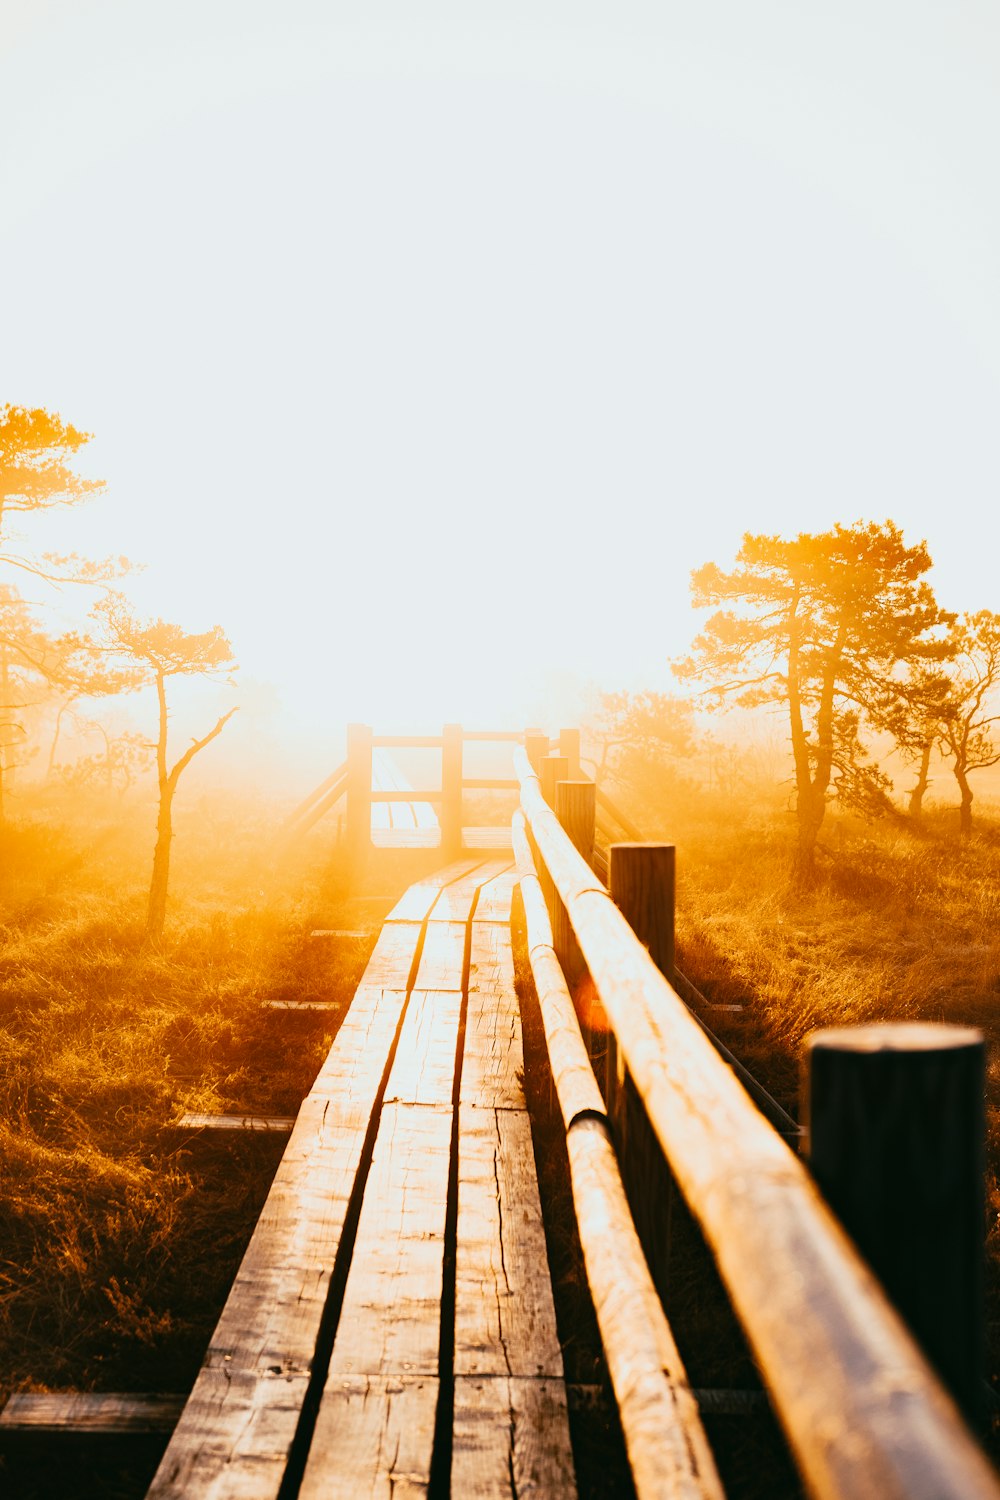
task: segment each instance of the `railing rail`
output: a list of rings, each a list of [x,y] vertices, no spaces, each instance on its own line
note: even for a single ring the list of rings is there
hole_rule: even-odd
[[[807,1484],[818,1500],[870,1495],[890,1500],[972,1500],[1000,1497],[997,1478],[956,1409],[799,1161],[762,1116],[662,974],[563,830],[547,802],[525,750],[517,749],[514,758],[521,784],[521,808],[541,859],[562,903],[662,1150],[710,1246]]]

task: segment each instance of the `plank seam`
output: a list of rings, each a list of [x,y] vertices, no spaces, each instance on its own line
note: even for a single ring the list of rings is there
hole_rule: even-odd
[[[475,889],[467,921],[462,973],[462,994],[452,1095],[452,1122],[444,1245],[440,1335],[438,1367],[439,1387],[427,1500],[450,1500],[453,1440],[455,1380],[455,1330],[457,1283],[457,1249],[461,1086],[467,1028],[474,916],[482,885]]]

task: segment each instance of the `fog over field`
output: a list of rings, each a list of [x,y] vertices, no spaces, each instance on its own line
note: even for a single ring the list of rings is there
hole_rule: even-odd
[[[141,612],[227,630],[242,668],[241,713],[227,732],[227,757],[310,775],[339,754],[348,718],[397,729],[578,719],[597,689],[671,686],[667,661],[690,643],[689,572],[709,559],[730,560],[744,530],[787,533],[891,515],[912,543],[927,538],[943,605],[974,610],[994,603],[998,476],[995,418],[1000,390],[1000,216],[994,182],[1000,114],[1000,18],[983,6],[950,13],[881,0],[824,12],[772,4],[463,7],[203,1],[170,7],[0,0],[0,252],[7,289],[0,371],[3,398],[52,410],[94,435],[84,463],[109,489],[86,507],[25,523],[26,547],[126,555],[146,565],[127,585]],[[64,621],[80,616],[79,592],[37,594]]]

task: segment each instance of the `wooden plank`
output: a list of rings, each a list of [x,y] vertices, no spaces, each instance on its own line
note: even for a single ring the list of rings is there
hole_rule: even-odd
[[[441,922],[428,922],[415,987],[424,990],[462,990],[466,939],[466,924],[462,922]]]
[[[307,1001],[281,1000],[270,999],[263,1002],[265,1008],[277,1010],[307,1013],[311,1011],[330,1011],[340,1009],[338,1002],[317,1000]]]
[[[67,1393],[20,1393],[10,1396],[0,1415],[0,1435],[7,1436],[21,1433],[35,1435],[120,1435],[169,1433],[175,1427],[187,1398],[180,1394],[150,1394],[71,1392]]]
[[[459,990],[445,991],[412,991],[385,1096],[385,1103],[403,1103],[451,1107],[462,996]]]
[[[446,1204],[450,1160],[451,1111],[394,1103],[383,1110],[326,1385],[334,1386],[341,1375],[437,1374]]]
[[[460,1109],[460,1127],[455,1322],[455,1374],[563,1377],[563,1365],[556,1325],[529,1121],[526,1111],[465,1106]]]
[[[440,847],[440,829],[437,825],[417,827],[413,829],[371,828],[371,843],[373,847],[390,849],[431,849]]]
[[[308,1380],[306,1374],[251,1374],[221,1366],[202,1369],[145,1499],[193,1500],[273,1500],[279,1493]]]
[[[476,923],[493,921],[510,924],[513,889],[517,881],[516,871],[509,867],[495,876],[480,888],[474,914]]]
[[[417,1500],[427,1495],[429,1482],[439,1381],[429,1376],[398,1377],[341,1377],[324,1392],[299,1493],[299,1500]]]
[[[561,1380],[468,1376],[455,1378],[455,1391],[451,1494],[464,1500],[525,1500],[526,1496],[549,1500],[573,1500],[577,1493],[569,1433],[565,1387]]]
[[[520,1080],[524,1066],[520,1016],[514,985],[513,960],[509,929],[502,924],[472,922],[468,1007],[460,1098],[462,1104],[521,1109],[526,1106]]]
[[[368,962],[362,981],[367,986],[380,986],[396,989],[407,988],[413,958],[422,930],[421,922],[397,921],[383,926]]]
[[[480,867],[482,859],[468,858],[450,864],[431,875],[409,886],[385,918],[386,922],[408,921],[425,921],[443,888],[451,882]]]
[[[148,1493],[153,1500],[239,1495],[241,1500],[275,1500],[295,1432],[335,1259],[375,1099],[405,1001],[405,991],[361,985],[310,1095],[304,1102],[190,1398]]]
[[[757,1110],[560,828],[522,750],[515,750],[524,810],[537,846],[565,904],[587,963],[664,1153],[713,1252],[808,1487],[817,1500],[876,1493],[883,1500],[960,1500],[1000,1496],[998,1479],[900,1321],[798,1161]]]
[[[430,913],[430,921],[448,921],[467,923],[482,887],[492,881],[504,868],[504,861],[493,859],[478,864],[467,874],[442,889]]]
[[[206,1130],[224,1132],[249,1132],[290,1134],[295,1122],[294,1117],[213,1114],[188,1111],[182,1114],[178,1120],[170,1124],[174,1129]]]
[[[374,936],[374,930],[369,928],[364,929],[318,928],[311,931],[309,935],[311,940],[328,939],[353,939],[362,940]]]
[[[354,1100],[360,1114],[370,1109],[376,1094],[406,999],[406,989],[361,985],[337,1033],[335,1041],[317,1075],[308,1099],[330,1100],[337,1110],[349,1110]]]

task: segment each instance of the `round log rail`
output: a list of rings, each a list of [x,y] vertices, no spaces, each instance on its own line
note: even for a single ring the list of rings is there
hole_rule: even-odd
[[[587,964],[662,1148],[712,1250],[807,1485],[819,1500],[872,1496],[884,1500],[1000,1500],[1000,1482],[921,1353],[800,1163],[759,1113],[731,1071],[725,1066],[559,825],[523,751],[515,751],[523,812],[542,859],[565,905]]]
[[[569,991],[553,946],[553,934],[521,814],[516,813],[511,834],[524,906],[528,953],[536,987],[556,1093],[565,1127],[573,1196],[587,1275],[617,1403],[637,1500],[723,1500],[723,1491],[682,1361],[652,1281],[631,1218],[608,1129],[604,1103],[594,1076]]]

